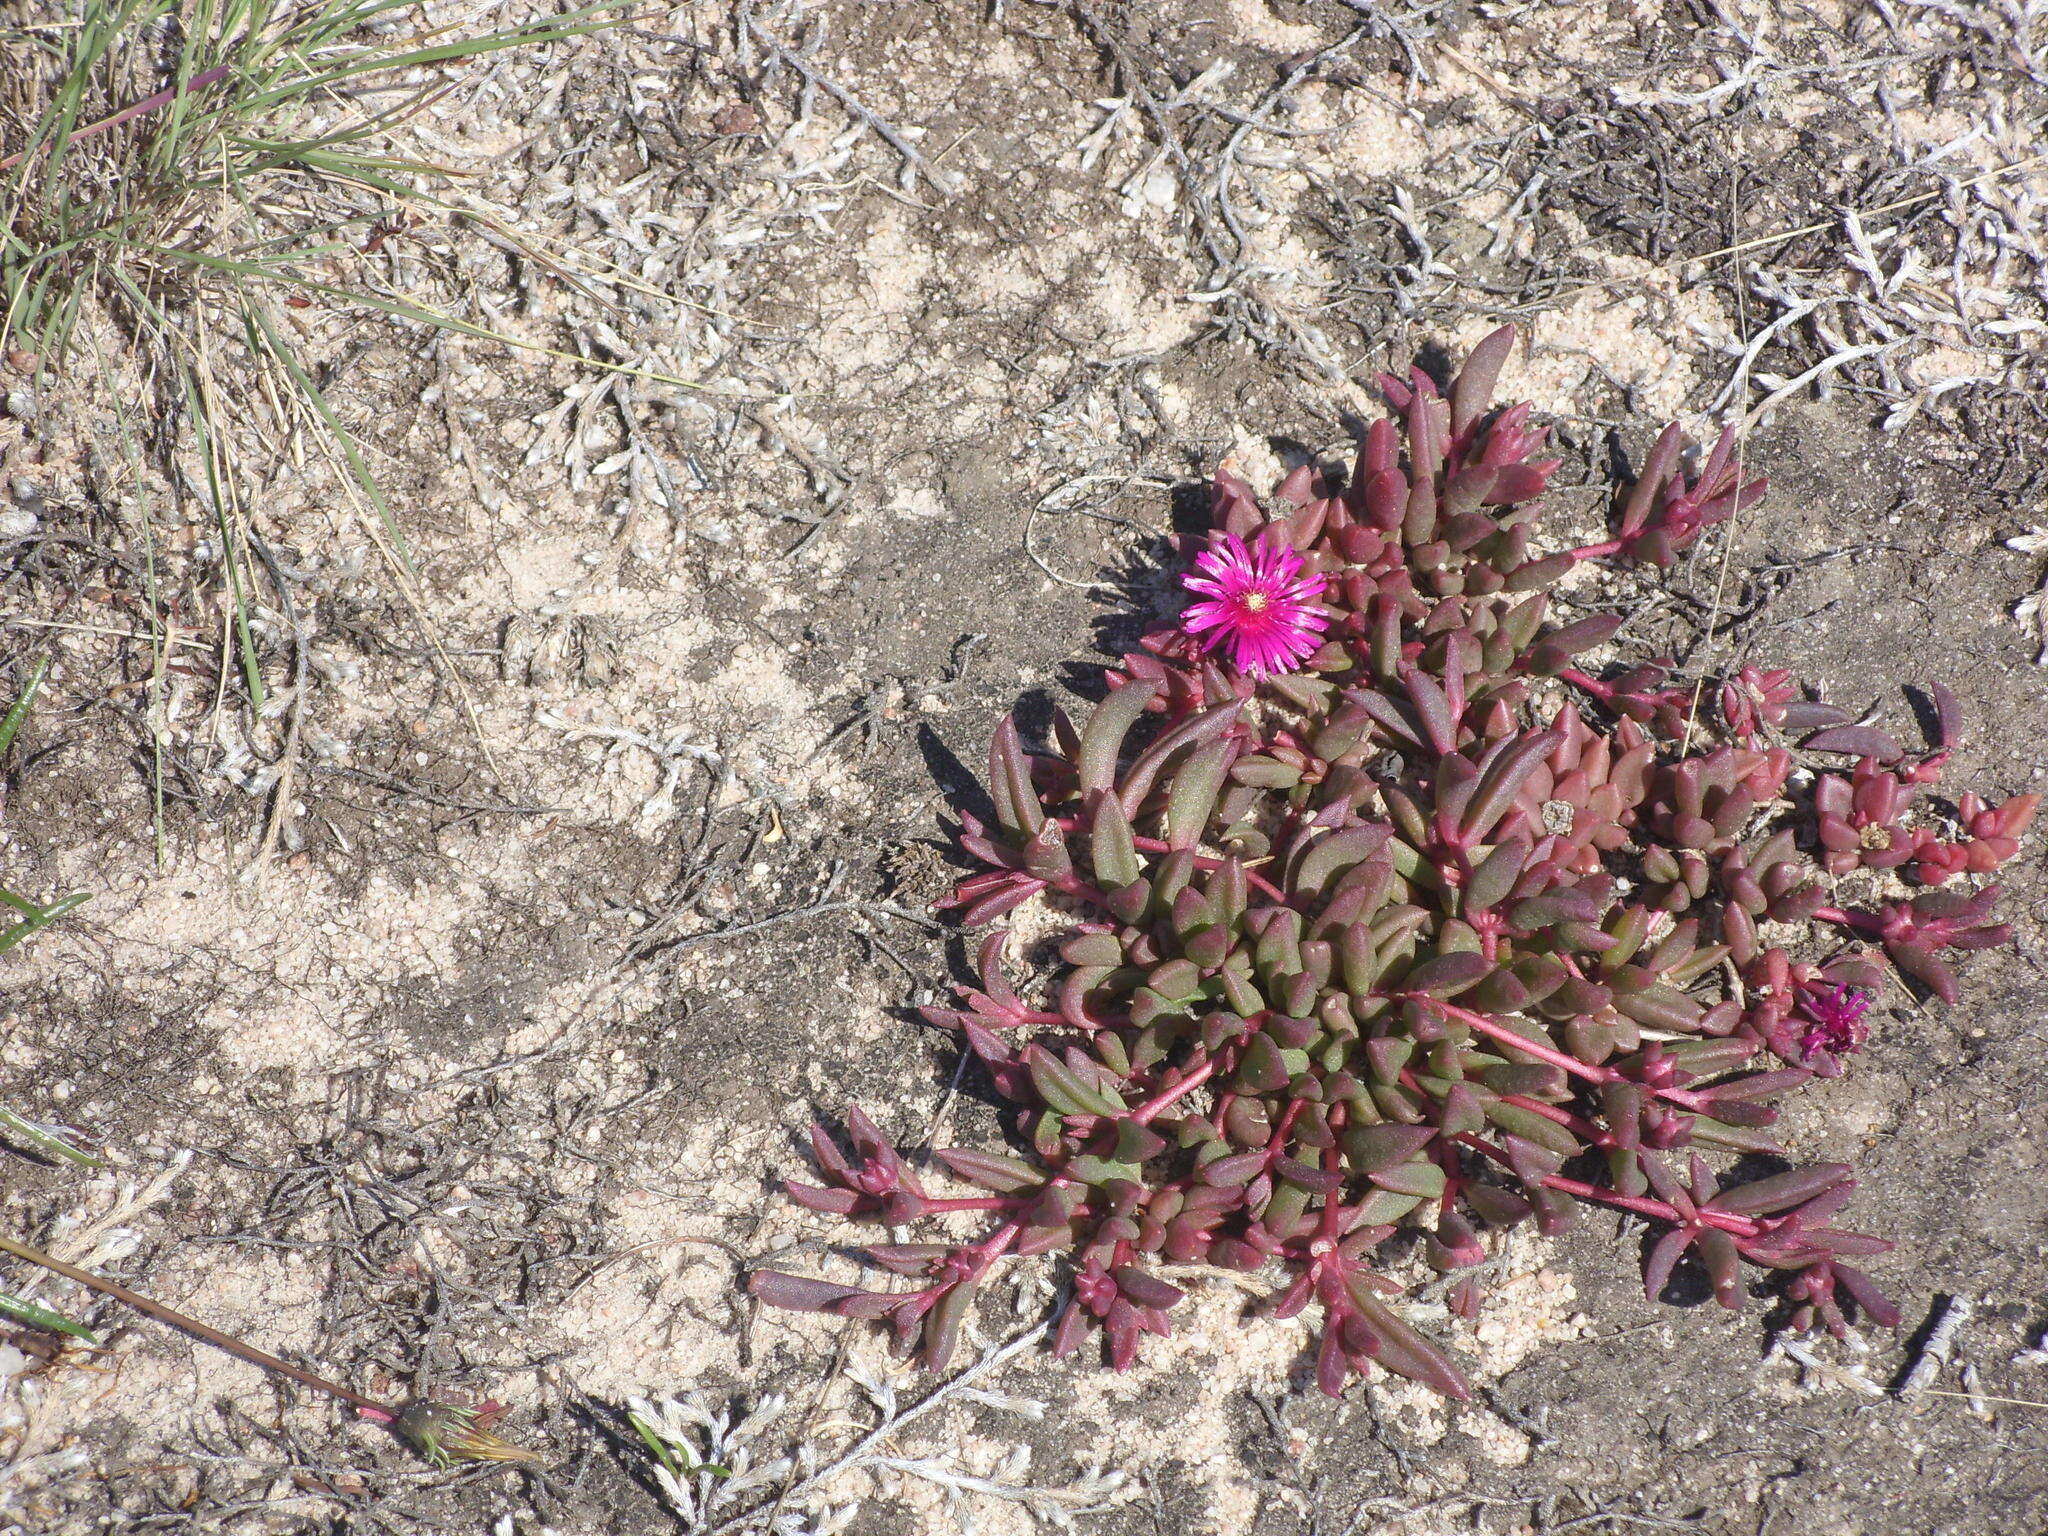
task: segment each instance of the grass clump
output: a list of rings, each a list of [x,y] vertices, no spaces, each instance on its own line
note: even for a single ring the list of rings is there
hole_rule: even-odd
[[[404,291],[387,246],[447,211],[435,189],[453,174],[404,151],[406,124],[456,85],[450,69],[510,50],[536,48],[616,24],[616,0],[484,31],[430,25],[409,0],[59,0],[53,5],[0,0],[0,359],[41,385],[114,402],[131,473],[150,471],[209,511],[219,558],[202,608],[225,607],[227,642],[248,711],[263,720],[283,705],[266,679],[254,611],[273,562],[251,535],[246,444],[280,459],[302,430],[328,457],[347,504],[418,620],[418,581],[399,522],[323,384],[321,349],[336,339],[335,317],[364,313],[566,357],[447,313]],[[145,589],[157,659],[149,698],[158,702],[169,592],[164,561],[144,520],[143,547],[124,560]],[[420,621],[436,659],[447,664],[434,634]]]
[[[611,25],[609,3],[471,36],[406,30],[413,0],[322,0],[283,6],[267,0],[72,0],[37,20],[0,22],[0,172],[6,175],[0,242],[0,344],[61,362],[87,309],[102,304],[132,330],[189,358],[206,342],[177,323],[261,325],[255,300],[323,295],[438,324],[478,330],[388,295],[314,274],[378,249],[377,230],[407,205],[433,202],[421,182],[442,172],[391,148],[391,134],[444,88],[441,67],[513,48],[536,46]]]

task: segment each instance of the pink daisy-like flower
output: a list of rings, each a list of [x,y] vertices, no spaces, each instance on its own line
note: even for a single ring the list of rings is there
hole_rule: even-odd
[[[1296,670],[1317,649],[1329,616],[1312,602],[1326,589],[1326,578],[1319,574],[1304,575],[1300,554],[1268,532],[1262,532],[1249,547],[1237,535],[1225,535],[1221,545],[1195,557],[1200,573],[1183,576],[1183,585],[1205,600],[1191,604],[1182,615],[1181,628],[1210,651],[1227,646],[1230,661],[1241,670],[1256,677]]]

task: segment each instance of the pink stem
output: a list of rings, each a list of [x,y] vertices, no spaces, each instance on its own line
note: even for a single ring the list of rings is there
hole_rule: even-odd
[[[1590,1065],[1562,1051],[1524,1036],[1480,1014],[1424,994],[1404,994],[1404,1000],[1414,1000],[1435,1008],[1469,1027],[1592,1083],[1604,1084],[1622,1079],[1622,1074],[1612,1069]]]
[[[166,88],[103,119],[71,133],[68,138],[73,142],[100,134],[162,107],[182,95],[199,91],[222,79],[232,72],[232,65],[220,65],[194,76],[183,85]],[[0,172],[14,168],[30,151],[24,150],[0,160]]]
[[[1213,1076],[1218,1066],[1217,1058],[1210,1057],[1187,1076],[1134,1111],[1130,1117],[1136,1124],[1145,1125],[1173,1104]]]
[[[1621,552],[1626,547],[1622,539],[1611,539],[1573,549],[1570,553],[1575,560],[1582,560],[1607,557]]]
[[[1516,1094],[1502,1094],[1501,1102],[1525,1109],[1571,1130],[1589,1143],[1604,1147],[1612,1143],[1611,1133],[1559,1107]],[[1400,1074],[1401,1084],[1412,1092],[1425,1093],[1417,1074],[1404,1068]]]
[[[1282,1119],[1274,1129],[1272,1143],[1276,1149],[1282,1149],[1286,1139],[1291,1132],[1293,1125],[1305,1106],[1306,1100],[1297,1098],[1291,1099],[1283,1111]]]
[[[1286,894],[1266,880],[1254,870],[1245,869],[1247,883],[1257,887],[1275,899],[1284,903],[1289,899]],[[1168,843],[1162,840],[1134,835],[1133,844],[1137,849],[1150,852],[1169,852],[1174,851]],[[1211,871],[1221,868],[1228,861],[1208,856],[1196,856],[1193,861],[1196,868]]]
[[[1624,1195],[1560,1175],[1551,1175],[1541,1181],[1548,1187],[1581,1199],[1595,1201],[1680,1225],[1689,1225],[1672,1206],[1663,1201]],[[1749,1218],[1699,1207],[1695,1215],[1696,1224],[1718,1227],[1740,1237],[1753,1238],[1761,1232],[1759,1224]]]
[[[1557,674],[1560,680],[1578,687],[1605,703],[1612,700],[1616,692],[1614,688],[1591,677],[1579,669],[1567,668]]]
[[[1338,1235],[1338,1226],[1343,1208],[1341,1200],[1334,1193],[1326,1198],[1320,1216],[1318,1231],[1319,1237],[1334,1245]],[[1335,1146],[1324,1150],[1322,1162],[1324,1171],[1328,1173],[1340,1172],[1343,1153]]]
[[[1307,1101],[1297,1098],[1289,1101],[1280,1121],[1274,1128],[1266,1148],[1265,1169],[1270,1172],[1282,1156],[1286,1155],[1286,1145],[1293,1126]]]
[[[1405,994],[1408,999],[1430,1003],[1447,1015],[1498,1041],[1534,1056],[1586,1081],[1596,1084],[1635,1080],[1612,1068],[1591,1065],[1555,1048],[1530,1039],[1480,1014],[1422,994]],[[1655,1097],[1697,1114],[1711,1114],[1711,1105],[1702,1094],[1679,1087],[1636,1083]]]
[[[1007,1222],[984,1242],[968,1250],[973,1257],[974,1265],[973,1276],[978,1279],[1011,1245],[1022,1230],[1022,1222],[1014,1220]]]
[[[1070,874],[1058,882],[1046,882],[1054,889],[1072,898],[1084,901],[1099,907],[1107,908],[1107,898],[1105,893],[1091,883],[1081,879],[1076,875]]]
[[[1673,1206],[1661,1200],[1623,1195],[1618,1192],[1560,1175],[1549,1175],[1539,1181],[1544,1186],[1580,1199],[1600,1203],[1679,1226],[1698,1224],[1718,1227],[1738,1237],[1751,1238],[1761,1235],[1764,1229],[1757,1221],[1731,1213],[1698,1208],[1693,1222],[1688,1222]],[[1467,1133],[1456,1136],[1457,1141],[1502,1164],[1512,1164],[1508,1154],[1478,1136]]]
[[[1884,920],[1874,915],[1847,911],[1831,907],[1823,907],[1816,910],[1813,915],[1815,919],[1853,928],[1867,932],[1881,932],[1884,926]]]
[[[1227,1089],[1216,1096],[1209,1119],[1212,1126],[1219,1134],[1223,1134],[1225,1121],[1231,1106],[1236,1102],[1237,1094],[1233,1091]]]

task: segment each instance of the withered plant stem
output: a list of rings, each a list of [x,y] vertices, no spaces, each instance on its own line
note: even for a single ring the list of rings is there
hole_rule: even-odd
[[[380,1421],[396,1420],[401,1410],[291,1364],[122,1285],[61,1260],[0,1233],[0,1250],[61,1276],[260,1367],[349,1403]]]

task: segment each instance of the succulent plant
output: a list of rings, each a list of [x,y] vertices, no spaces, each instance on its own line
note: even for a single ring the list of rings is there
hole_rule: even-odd
[[[1612,613],[1551,625],[1548,591],[1578,560],[1618,557],[1662,565],[1765,488],[1741,479],[1727,434],[1689,477],[1676,427],[1660,436],[1605,542],[1545,555],[1532,538],[1537,500],[1554,470],[1525,406],[1489,408],[1513,331],[1483,341],[1445,395],[1420,371],[1381,383],[1399,419],[1371,426],[1345,484],[1298,468],[1264,506],[1227,467],[1212,487],[1213,533],[1192,555],[1197,604],[1106,672],[1107,694],[1082,724],[1056,714],[1048,741],[1027,746],[1013,717],[996,728],[989,762],[993,823],[962,815],[960,845],[981,866],[949,899],[971,928],[1037,900],[1065,923],[1055,974],[1023,989],[1006,977],[1003,928],[981,942],[978,985],[927,1017],[958,1032],[1012,1112],[1010,1149],[941,1148],[936,1161],[979,1194],[934,1196],[859,1109],[846,1116],[851,1155],[813,1129],[823,1186],[788,1186],[814,1209],[896,1227],[951,1212],[986,1213],[985,1234],[965,1242],[880,1243],[864,1257],[916,1286],[884,1291],[759,1270],[749,1288],[771,1305],[882,1320],[935,1368],[950,1356],[975,1293],[1004,1257],[1058,1252],[1073,1271],[1054,1346],[1065,1355],[1098,1330],[1120,1369],[1184,1297],[1161,1268],[1192,1262],[1281,1275],[1274,1315],[1322,1309],[1316,1378],[1330,1394],[1376,1366],[1460,1398],[1470,1389],[1443,1352],[1399,1316],[1382,1251],[1402,1228],[1418,1229],[1427,1263],[1451,1277],[1484,1258],[1483,1233],[1528,1220],[1555,1234],[1585,1205],[1628,1211],[1658,1229],[1643,1270],[1653,1300],[1691,1254],[1725,1307],[1742,1306],[1750,1268],[1778,1275],[1796,1326],[1843,1330],[1851,1313],[1894,1327],[1899,1314],[1852,1262],[1889,1246],[1832,1224],[1855,1185],[1846,1164],[1791,1164],[1770,1136],[1777,1098],[1841,1067],[1865,1041],[1870,998],[1898,976],[1952,1001],[1956,982],[1940,951],[2004,943],[1994,890],[1906,889],[1985,873],[2011,854],[2035,802],[1963,799],[1958,843],[1904,820],[1945,759],[1955,702],[1937,687],[1942,740],[1921,759],[1770,670],[1673,685],[1662,663],[1595,678],[1573,664],[1620,627]],[[1802,769],[1806,753],[1856,756],[1851,776]],[[1479,1278],[1466,1275],[1448,1293],[1461,1316],[1479,1307]],[[1835,881],[1850,872],[1875,903],[1844,909]]]

